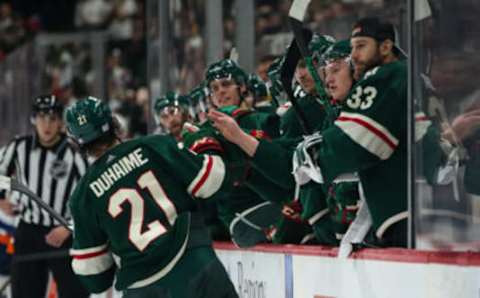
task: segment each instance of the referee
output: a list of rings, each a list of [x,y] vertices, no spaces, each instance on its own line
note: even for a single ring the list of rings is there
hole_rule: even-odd
[[[62,216],[69,219],[70,215],[67,202],[70,194],[79,179],[85,172],[88,161],[67,142],[67,138],[63,131],[63,123],[62,118],[63,106],[53,95],[36,97],[33,104],[33,114],[31,119],[35,129],[35,134],[16,138],[0,151],[0,174],[9,176],[13,176],[26,185]],[[68,251],[71,245],[71,233],[57,222],[44,210],[26,196],[14,192],[7,201],[4,193],[0,193],[0,208],[12,215],[18,212],[20,219],[19,224],[15,233],[15,252],[11,268],[12,298],[44,298],[48,281],[48,273],[51,272],[57,284],[58,293],[60,298],[88,297],[87,291],[83,288],[71,269]],[[49,258],[39,258],[27,261],[27,256],[34,254],[55,255]]]

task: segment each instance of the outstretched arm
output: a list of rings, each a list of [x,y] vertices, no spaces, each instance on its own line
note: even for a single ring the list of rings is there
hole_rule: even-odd
[[[241,129],[236,121],[231,117],[226,114],[213,110],[208,113],[209,118],[213,123],[214,127],[229,141],[239,146],[248,156],[252,157],[255,155],[259,142],[256,138],[248,134]]]

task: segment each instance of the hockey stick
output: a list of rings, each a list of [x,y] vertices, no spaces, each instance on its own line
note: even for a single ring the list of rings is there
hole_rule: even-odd
[[[289,19],[294,36],[294,40],[296,43],[301,55],[305,61],[307,68],[314,81],[314,84],[320,101],[330,116],[333,111],[331,105],[327,98],[328,97],[324,89],[324,86],[315,66],[311,52],[308,45],[313,36],[312,32],[304,27],[303,24],[307,9],[311,1],[312,0],[295,0],[292,4],[289,14]]]
[[[310,135],[312,133],[312,129],[309,124],[303,111],[299,105],[294,95],[292,86],[292,82],[297,64],[301,57],[301,54],[295,41],[295,39],[293,39],[287,51],[284,62],[281,68],[280,74],[280,78],[284,89],[288,97],[297,116],[303,131],[306,135]]]
[[[6,176],[0,175],[0,189],[10,191],[17,191],[24,194],[32,200],[36,202],[42,208],[46,211],[63,226],[69,230],[73,231],[72,225],[56,211],[42,200],[42,199],[33,192],[25,185],[13,178]]]
[[[7,288],[11,283],[11,279],[9,276],[6,281],[1,285],[0,289],[0,293],[4,293]]]

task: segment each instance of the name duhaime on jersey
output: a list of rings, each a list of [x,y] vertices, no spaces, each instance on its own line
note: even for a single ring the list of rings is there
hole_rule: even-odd
[[[191,217],[189,212],[196,210],[197,198],[208,199],[227,185],[225,177],[225,165],[219,156],[208,155],[202,156],[194,154],[186,149],[179,149],[173,139],[165,136],[154,135],[125,142],[111,149],[93,163],[86,175],[82,178],[70,201],[75,230],[73,248],[71,252],[73,259],[72,266],[75,272],[91,292],[100,292],[111,286],[116,275],[115,287],[119,290],[146,286],[165,276],[181,258],[186,249],[190,234]]]

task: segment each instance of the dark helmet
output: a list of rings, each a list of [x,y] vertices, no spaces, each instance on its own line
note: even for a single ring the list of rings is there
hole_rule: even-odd
[[[319,61],[321,57],[324,53],[331,45],[335,43],[335,39],[329,35],[325,35],[313,34],[311,41],[309,43],[308,47],[312,54],[312,57],[318,61],[316,62],[322,62],[320,61]]]
[[[267,74],[270,81],[269,84],[269,90],[272,97],[280,104],[282,104],[287,101],[286,95],[284,89],[281,79],[281,70],[285,61],[285,56],[282,56],[275,59],[268,69]]]
[[[72,138],[81,146],[90,143],[107,134],[112,132],[114,129],[113,116],[108,104],[103,101],[90,96],[76,102],[65,111],[65,118],[68,135]]]
[[[172,91],[168,92],[163,96],[156,99],[154,105],[154,109],[156,113],[160,113],[164,108],[169,107],[179,107],[185,110],[188,110],[190,103],[188,98],[189,97],[180,95]]]
[[[247,84],[248,77],[244,70],[240,68],[237,63],[230,59],[224,59],[210,65],[207,70],[205,74],[207,88],[210,83],[214,80],[225,78],[233,79],[238,85]]]
[[[266,98],[270,98],[270,94],[267,86],[265,83],[258,75],[254,74],[250,74],[248,77],[248,87],[250,91],[254,96],[256,100],[261,100]]]
[[[156,99],[154,103],[154,117],[158,126],[160,123],[160,118],[159,116],[170,108],[175,108],[181,111],[181,112],[191,114],[191,104],[188,96],[180,95],[172,91],[169,91],[163,96]]]
[[[41,95],[34,99],[32,107],[32,112],[34,117],[38,113],[54,113],[60,115],[62,115],[63,111],[64,108],[62,103],[57,99],[55,95]]]
[[[341,59],[349,59],[351,53],[351,49],[350,42],[347,38],[346,40],[342,40],[335,43],[330,46],[324,53],[322,57],[325,63],[329,63],[329,61]]]

